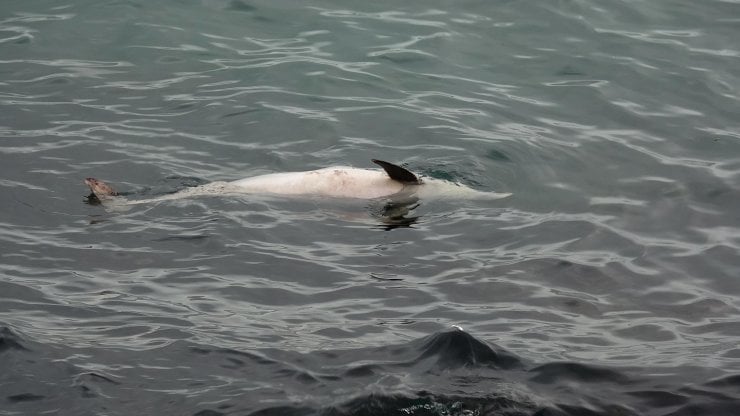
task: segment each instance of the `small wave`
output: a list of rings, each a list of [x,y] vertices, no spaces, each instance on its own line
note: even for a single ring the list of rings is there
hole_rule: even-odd
[[[737,373],[702,380],[698,374],[716,374],[718,370],[673,367],[657,368],[613,368],[578,362],[531,363],[497,346],[486,343],[461,330],[442,332],[408,342],[376,347],[337,350],[327,349],[303,353],[275,348],[244,351],[237,347],[221,347],[181,340],[150,349],[113,349],[97,346],[81,348],[40,340],[20,341],[21,337],[7,327],[0,329],[0,362],[4,364],[3,380],[15,380],[5,388],[5,402],[10,410],[37,413],[63,402],[68,406],[104,406],[117,414],[148,412],[201,415],[242,414],[254,416],[277,415],[342,415],[457,416],[490,415],[515,416],[558,416],[586,414],[595,416],[638,415],[735,414],[740,408],[737,387],[740,382]],[[136,401],[130,398],[135,385]]]
[[[17,335],[6,326],[0,326],[0,353],[9,350],[29,351],[26,347],[24,347],[18,335]]]

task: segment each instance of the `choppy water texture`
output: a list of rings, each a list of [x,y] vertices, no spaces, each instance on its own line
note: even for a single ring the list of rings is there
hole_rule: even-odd
[[[4,0],[0,7],[0,414],[121,415],[144,414],[217,415],[740,415],[740,5],[736,0],[712,1],[352,1],[22,1]],[[422,175],[456,181],[478,190],[514,193],[497,201],[423,201],[400,221],[390,221],[377,203],[251,196],[167,201],[113,212],[87,202],[83,177],[105,178],[131,198],[156,196],[212,181],[338,165],[371,167],[370,157],[397,162]]]

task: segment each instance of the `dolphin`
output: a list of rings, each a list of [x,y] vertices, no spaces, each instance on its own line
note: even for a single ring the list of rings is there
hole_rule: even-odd
[[[458,183],[432,178],[421,178],[404,168],[386,161],[371,159],[383,169],[368,169],[343,166],[335,166],[310,171],[275,173],[251,177],[229,182],[218,181],[187,189],[171,194],[149,199],[127,200],[105,182],[95,178],[86,178],[85,183],[92,191],[91,197],[105,204],[126,205],[142,204],[200,196],[249,194],[278,195],[297,197],[304,196],[316,196],[370,200],[384,198],[395,200],[412,200],[436,198],[481,199],[497,199],[506,197],[512,194],[477,191]]]

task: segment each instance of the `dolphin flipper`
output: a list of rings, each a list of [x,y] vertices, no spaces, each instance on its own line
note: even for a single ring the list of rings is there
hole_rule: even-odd
[[[382,160],[372,159],[372,162],[382,167],[391,179],[404,183],[409,184],[421,184],[421,180],[418,179],[416,175],[406,169],[399,166]]]

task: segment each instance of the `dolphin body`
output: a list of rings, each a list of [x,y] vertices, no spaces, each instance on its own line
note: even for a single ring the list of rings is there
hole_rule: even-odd
[[[329,167],[311,171],[276,173],[250,177],[230,182],[214,182],[184,190],[171,194],[149,199],[129,200],[121,196],[108,184],[95,178],[84,179],[94,197],[102,203],[110,205],[128,205],[152,203],[201,196],[251,194],[297,196],[320,196],[336,198],[349,198],[370,200],[384,198],[403,201],[437,198],[472,199],[497,199],[509,196],[511,194],[478,191],[457,183],[431,178],[420,178],[404,168],[388,162],[372,159],[377,164],[384,169],[368,169],[339,166]]]

